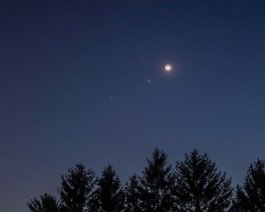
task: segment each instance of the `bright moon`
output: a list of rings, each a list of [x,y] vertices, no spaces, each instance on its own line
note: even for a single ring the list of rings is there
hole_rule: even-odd
[[[166,72],[170,72],[172,70],[172,66],[168,64],[166,65],[165,66],[165,70]]]

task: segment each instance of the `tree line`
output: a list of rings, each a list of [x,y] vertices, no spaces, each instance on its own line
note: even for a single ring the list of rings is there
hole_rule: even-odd
[[[265,162],[259,159],[250,164],[246,177],[243,183],[233,188],[231,184],[231,178],[228,178],[225,172],[219,171],[215,163],[209,158],[207,154],[202,154],[195,149],[185,156],[182,161],[177,161],[174,167],[167,164],[167,157],[165,153],[158,149],[153,150],[152,157],[147,159],[147,164],[140,175],[134,174],[123,186],[115,170],[111,165],[107,165],[102,172],[101,176],[97,177],[92,169],[87,169],[83,164],[78,164],[68,170],[61,178],[61,184],[58,190],[59,198],[58,200],[52,195],[45,193],[39,197],[32,198],[27,204],[28,208],[30,212],[221,212],[225,211],[238,212],[265,212]]]

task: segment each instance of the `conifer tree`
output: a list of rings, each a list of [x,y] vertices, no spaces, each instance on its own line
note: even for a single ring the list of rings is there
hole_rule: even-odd
[[[139,185],[139,181],[137,176],[135,175],[134,175],[129,179],[129,183],[126,186],[126,212],[142,212],[140,202],[141,194],[139,190],[140,190]]]
[[[230,200],[232,192],[231,185],[231,179],[226,179],[226,174],[221,172],[217,170],[215,163],[210,160],[206,154],[199,154],[198,150],[194,150],[189,154],[185,154],[185,161],[177,162],[176,167],[176,171],[175,175],[176,181],[176,185],[173,193],[176,198],[176,211],[195,212],[211,212],[226,211],[230,205]]]
[[[61,199],[61,207],[63,212],[82,212],[87,211],[87,202],[88,202],[93,189],[95,178],[94,172],[91,170],[86,170],[86,169],[82,164],[78,164],[74,167],[76,168],[69,169],[67,174],[63,175],[62,178],[61,188],[58,188]]]
[[[132,177],[129,183],[127,190],[127,202],[126,206],[128,211],[148,211],[152,212],[171,211],[173,206],[173,200],[171,196],[171,188],[173,184],[173,180],[171,172],[171,167],[166,164],[167,157],[166,154],[158,149],[155,149],[152,156],[152,159],[147,159],[147,165],[145,168],[141,177]]]
[[[93,197],[91,201],[89,203],[89,209],[90,211],[105,212],[119,212],[123,211],[124,207],[124,200],[125,200],[123,188],[122,188],[119,177],[117,176],[115,171],[111,165],[109,165],[103,170],[102,175],[98,181],[97,182],[97,187],[94,193],[93,192]]]
[[[46,193],[37,198],[36,197],[30,200],[27,204],[28,207],[31,212],[59,212],[59,207],[56,198]]]
[[[236,193],[236,197],[233,206],[233,211],[244,212],[264,212],[265,210],[265,164],[263,160],[257,159],[257,161],[250,165],[247,175],[244,182],[242,186],[237,186]]]

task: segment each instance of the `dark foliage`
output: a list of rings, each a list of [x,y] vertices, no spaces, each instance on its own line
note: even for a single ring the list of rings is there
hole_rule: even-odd
[[[52,196],[46,193],[43,195],[42,195],[38,198],[33,198],[28,204],[27,202],[28,207],[31,212],[59,212],[59,207],[55,197]]]
[[[225,211],[229,207],[232,191],[231,186],[231,180],[226,178],[226,174],[217,171],[216,165],[208,158],[207,154],[200,155],[197,150],[193,150],[190,154],[186,154],[183,162],[177,162],[176,167],[176,185],[173,193],[176,198],[176,211],[183,211],[190,212],[188,211],[201,212],[208,212]]]
[[[165,154],[159,150],[155,149],[152,156],[152,159],[147,159],[148,164],[143,172],[143,176],[139,177],[133,176],[130,180],[127,190],[127,211],[148,211],[152,212],[165,211],[171,211],[173,206],[173,200],[171,196],[171,188],[173,184],[173,180],[171,172],[171,167],[166,165],[167,158]]]
[[[61,188],[58,189],[59,191],[60,196],[61,200],[61,208],[63,212],[82,212],[87,210],[86,207],[93,189],[95,176],[93,171],[90,170],[86,170],[84,166],[81,164],[77,164],[75,168],[71,169],[69,169],[67,174],[63,175],[62,178]]]
[[[139,190],[139,181],[137,176],[135,175],[133,175],[129,180],[129,184],[127,184],[126,189],[126,212],[141,212],[141,200],[140,202],[141,197],[141,193]]]
[[[233,206],[233,211],[243,212],[264,212],[265,210],[265,166],[264,161],[258,159],[257,161],[250,165],[247,175],[243,184],[243,186],[237,186],[236,193],[236,197]]]
[[[109,165],[104,169],[100,178],[96,179],[94,172],[85,168],[82,164],[78,164],[73,168],[69,169],[67,173],[62,176],[61,186],[58,190],[60,197],[59,203],[56,198],[48,194],[41,195],[40,197],[31,199],[27,204],[28,208],[30,212],[222,212],[226,211],[235,212],[265,212],[265,162],[259,159],[250,166],[244,182],[242,186],[237,186],[234,197],[232,197],[231,179],[227,178],[225,173],[219,172],[214,162],[209,159],[207,154],[200,154],[197,150],[193,150],[190,154],[185,154],[184,160],[176,162],[176,169],[172,171],[171,166],[167,165],[167,158],[165,153],[158,149],[155,149],[151,159],[147,159],[147,165],[144,169],[141,176],[133,175],[126,184],[125,189],[121,184],[120,180],[112,166]]]
[[[106,212],[118,212],[123,211],[124,207],[124,199],[125,201],[124,194],[123,189],[122,189],[119,177],[117,176],[115,171],[111,165],[109,165],[103,170],[101,178],[98,180],[97,184],[97,188],[94,193],[92,199],[89,203],[89,211]]]

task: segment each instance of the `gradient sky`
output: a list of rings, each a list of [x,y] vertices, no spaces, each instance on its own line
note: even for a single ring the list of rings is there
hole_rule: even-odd
[[[245,176],[248,165],[258,157],[265,159],[265,0],[65,0],[2,0],[0,8],[0,140],[0,212],[17,212],[26,211],[26,201],[45,192],[56,194],[56,189],[60,183],[60,175],[76,163],[81,162],[98,173],[110,162],[124,181],[133,173],[140,173],[145,165],[145,160],[157,146],[167,153],[171,163],[183,158],[184,153],[196,148],[202,152],[207,152],[221,170],[225,170],[233,179],[233,183],[241,182]],[[168,63],[174,67],[173,72],[165,73],[162,68]]]

